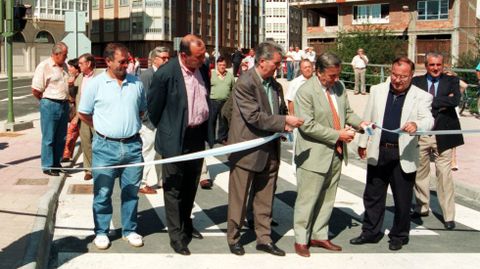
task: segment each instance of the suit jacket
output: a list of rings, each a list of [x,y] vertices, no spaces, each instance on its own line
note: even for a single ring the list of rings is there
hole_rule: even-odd
[[[400,127],[407,122],[415,122],[417,126],[417,130],[431,130],[434,124],[434,120],[430,110],[433,97],[428,93],[413,85],[412,85],[406,95],[402,111]],[[364,119],[375,123],[382,124],[389,91],[390,87],[390,83],[382,83],[371,87],[369,100],[365,110]],[[416,171],[419,163],[419,158],[418,137],[402,133],[399,137],[399,145],[400,163],[402,170],[406,173],[411,173]],[[378,162],[380,140],[382,131],[378,128],[374,130],[374,134],[371,138],[365,134],[360,136],[359,143],[359,147],[366,148],[368,142],[367,157],[368,164],[376,166]]]
[[[233,90],[232,113],[228,139],[229,144],[242,142],[258,138],[270,136],[275,133],[284,131],[285,123],[285,115],[287,111],[283,96],[282,86],[274,80],[272,84],[273,89],[272,93],[273,97],[273,112],[270,106],[268,99],[260,79],[256,72],[256,67],[249,70],[238,79]],[[228,157],[231,164],[253,172],[261,172],[267,164],[269,154],[277,154],[276,158],[279,158],[280,150],[280,141],[277,139],[271,142],[255,148],[239,152],[233,153]]]
[[[188,125],[188,102],[185,83],[178,57],[165,64],[154,73],[147,96],[147,102],[149,118],[152,123],[157,129],[155,141],[155,148],[157,152],[165,158],[176,156],[183,154],[184,135]],[[212,147],[214,139],[213,131],[208,127],[208,119],[198,127],[202,129],[203,137],[198,138],[207,142]],[[201,66],[200,71],[207,90],[207,96],[206,96],[210,111],[211,106],[209,97],[210,91],[210,82],[207,67]]]
[[[148,96],[148,92],[149,92],[152,79],[155,72],[153,68],[154,67],[149,67],[149,68],[142,72],[141,71],[140,80],[141,80],[145,90],[146,95]],[[142,123],[148,128],[153,131],[155,128],[149,119],[148,111],[147,110],[142,119]]]
[[[329,102],[325,94],[325,89],[315,75],[304,83],[298,90],[294,102],[295,116],[305,119],[304,124],[298,128],[299,132],[296,143],[295,154],[295,162],[297,166],[307,170],[325,174],[330,168],[335,152],[335,146],[339,136],[338,131],[334,129],[333,117]],[[347,124],[356,127],[358,127],[362,121],[350,108],[345,87],[341,82],[336,82],[332,89],[334,93],[338,108],[338,115],[340,119],[340,124],[342,128]],[[347,145],[343,142],[343,150],[345,163],[348,163]]]
[[[432,107],[432,112],[435,122],[433,130],[460,130],[461,128],[460,123],[455,108],[459,103],[461,96],[459,89],[459,81],[458,77],[444,75],[442,74],[439,79],[439,83],[436,96],[433,98]],[[461,133],[456,135],[437,135],[436,138],[437,146],[439,153],[451,148],[453,148],[464,144],[463,136]],[[428,88],[427,75],[412,78],[412,84],[427,92],[428,92]],[[454,96],[449,96],[451,94]]]

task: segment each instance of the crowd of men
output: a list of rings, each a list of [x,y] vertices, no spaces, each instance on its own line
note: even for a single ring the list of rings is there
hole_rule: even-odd
[[[326,52],[317,57],[310,48],[308,57],[297,59],[292,47],[286,54],[278,44],[269,41],[261,43],[243,59],[239,50],[233,54],[234,75],[227,71],[225,58],[218,56],[213,72],[205,63],[206,48],[204,42],[195,35],[186,35],[181,41],[177,57],[170,59],[170,50],[164,47],[154,48],[149,55],[150,67],[142,72],[129,73],[129,50],[121,43],[111,43],[106,46],[104,56],[107,66],[105,70],[95,70],[95,58],[89,53],[78,57],[78,74],[71,80],[65,61],[69,49],[62,41],[54,45],[51,56],[37,66],[32,83],[32,92],[40,101],[42,141],[41,157],[44,173],[53,176],[60,175],[69,119],[76,126],[81,119],[79,130],[84,161],[85,180],[94,179],[93,213],[95,238],[93,242],[98,249],[107,249],[110,245],[109,234],[113,208],[111,196],[116,178],[120,181],[122,237],[133,247],[143,247],[143,237],[137,233],[137,217],[138,193],[153,194],[157,192],[153,185],[163,189],[170,246],[177,254],[190,255],[188,245],[192,239],[204,238],[192,223],[191,214],[204,163],[201,159],[157,165],[94,169],[90,168],[145,162],[201,151],[216,144],[234,144],[283,132],[295,132],[294,157],[297,182],[297,195],[293,217],[296,254],[305,257],[310,257],[310,247],[318,247],[333,251],[341,251],[342,247],[330,241],[328,231],[343,162],[348,163],[347,145],[359,134],[358,155],[368,163],[364,201],[365,211],[361,234],[349,242],[355,245],[379,242],[383,236],[382,228],[388,185],[392,189],[395,206],[394,221],[389,233],[389,250],[398,250],[409,243],[410,219],[429,216],[429,161],[432,153],[435,157],[438,180],[438,196],[443,214],[445,229],[455,229],[454,189],[451,171],[452,148],[463,144],[462,135],[415,136],[416,131],[461,129],[455,109],[460,97],[458,78],[443,74],[443,55],[436,53],[427,53],[425,64],[427,74],[413,78],[415,64],[405,56],[393,60],[390,80],[371,87],[367,106],[363,117],[357,116],[350,106],[345,85],[340,81],[341,59],[334,54]],[[257,250],[280,256],[286,255],[271,238],[272,210],[280,163],[280,138],[263,145],[229,155],[230,174],[228,195],[227,240],[229,250],[235,255],[244,255],[240,231],[245,224],[247,201],[251,203]],[[299,76],[290,82],[286,104],[282,87],[274,76],[286,56],[288,70],[298,70]],[[360,78],[368,60],[360,48],[352,62]],[[156,170],[155,184],[148,184],[148,175]],[[72,101],[77,112],[69,118]],[[367,93],[363,87],[356,87],[355,92]],[[402,131],[408,134],[388,132],[384,129]],[[416,206],[412,205],[413,192],[416,197]],[[241,72],[242,61],[248,67]],[[375,128],[374,122],[385,129]],[[238,71],[242,74],[235,80]]]

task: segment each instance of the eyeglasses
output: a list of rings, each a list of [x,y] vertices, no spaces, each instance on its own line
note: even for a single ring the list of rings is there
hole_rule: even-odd
[[[170,57],[168,56],[155,56],[157,57],[163,60],[163,61],[168,60],[169,60]]]
[[[399,75],[397,74],[393,73],[391,74],[392,80],[394,79],[398,79],[402,81],[404,81],[408,80],[411,76],[412,75]]]

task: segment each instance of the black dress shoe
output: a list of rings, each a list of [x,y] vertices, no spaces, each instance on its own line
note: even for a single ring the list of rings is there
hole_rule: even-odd
[[[378,234],[378,235],[372,238],[367,238],[366,236],[362,235],[359,236],[350,240],[350,244],[356,245],[360,245],[370,243],[377,243],[382,239],[383,235],[384,234]]]
[[[454,221],[448,221],[444,223],[444,225],[445,229],[449,230],[453,230],[454,229],[456,225]]]
[[[200,232],[194,228],[192,230],[191,237],[197,239],[202,239],[204,238]]]
[[[417,219],[422,217],[426,217],[429,216],[429,212],[426,212],[420,213],[416,211],[412,211],[410,214],[410,218],[413,219]]]
[[[229,245],[230,252],[236,255],[237,255],[241,256],[245,254],[245,252],[243,247],[238,241],[237,243]]]
[[[270,243],[266,244],[257,244],[256,249],[262,251],[269,253],[273,255],[280,256],[285,256],[285,251],[284,251],[279,248],[273,243]]]
[[[391,239],[389,243],[389,249],[393,251],[396,251],[402,249],[402,246],[408,244],[409,240],[408,238],[400,239],[395,238],[397,239]]]
[[[179,254],[184,255],[186,256],[191,254],[190,250],[188,248],[184,243],[178,242],[170,242],[170,244],[174,251]]]
[[[59,172],[55,170],[51,169],[47,170],[44,170],[43,173],[50,176],[59,176]]]

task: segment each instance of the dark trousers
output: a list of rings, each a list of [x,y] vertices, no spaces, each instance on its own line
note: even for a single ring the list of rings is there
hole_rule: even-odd
[[[385,207],[388,185],[390,184],[392,190],[395,207],[394,223],[388,236],[392,239],[404,239],[409,237],[410,225],[410,218],[409,214],[412,202],[413,188],[415,182],[416,172],[410,173],[404,173],[401,168],[398,149],[380,147],[378,166],[368,165],[367,172],[367,182],[363,198],[365,209],[364,219],[362,229],[362,234],[366,237],[371,239],[380,233],[382,227],[385,214]]]
[[[228,123],[226,119],[221,113],[222,108],[227,100],[216,100],[212,99],[211,102],[211,107],[209,120],[209,124],[215,134],[216,131],[216,140],[220,143],[228,138]],[[218,132],[217,129],[217,121],[218,123]]]
[[[294,80],[292,79],[296,76],[294,76],[294,62],[292,61],[287,61],[287,80],[289,81]]]
[[[272,205],[278,173],[279,165],[278,155],[271,153],[267,164],[263,171],[259,172],[249,171],[234,165],[230,168],[228,203],[227,230],[227,240],[228,244],[236,244],[240,239],[240,231],[244,223],[246,211],[246,206],[247,198],[251,189],[251,194],[253,198],[253,206],[255,229],[258,244],[266,244],[272,242],[271,235],[271,219]]]
[[[238,73],[241,62],[233,62],[233,71],[234,77],[238,77]]]
[[[166,216],[168,231],[171,243],[176,244],[180,243],[189,244],[193,227],[191,218],[190,218],[196,193],[202,167],[203,159],[196,160],[166,164],[163,165],[163,169],[164,181],[163,185]],[[202,133],[202,128],[187,128],[184,139],[183,154],[200,151],[205,149],[204,135]]]

